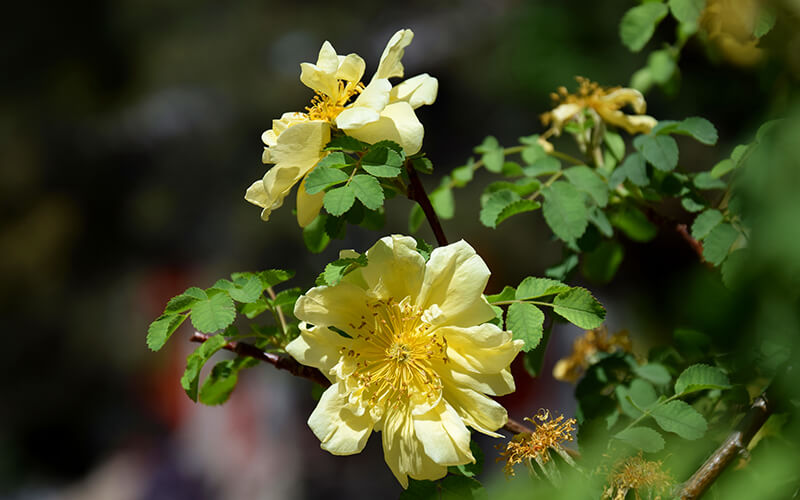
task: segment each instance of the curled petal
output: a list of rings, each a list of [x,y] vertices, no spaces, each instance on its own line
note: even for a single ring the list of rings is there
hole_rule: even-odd
[[[453,385],[446,387],[444,396],[467,425],[484,434],[495,437],[502,437],[494,431],[504,426],[508,419],[506,410],[500,404],[488,397],[472,389]]]
[[[359,416],[352,411],[347,404],[347,393],[341,390],[339,384],[332,384],[323,394],[317,406],[308,421],[308,425],[321,442],[321,447],[335,455],[350,455],[362,451],[373,429],[373,422],[369,412],[365,412]]]
[[[498,373],[507,368],[520,351],[523,344],[521,341],[512,341],[511,333],[500,329],[495,324],[486,323],[481,325],[465,328],[448,326],[439,328],[439,333],[446,337],[448,344],[448,358],[455,364],[466,371],[479,374],[491,374]],[[513,386],[509,389],[513,391]]]
[[[422,415],[413,415],[414,429],[417,437],[422,443],[426,454],[436,463],[442,465],[457,465],[475,461],[469,447],[470,439],[470,433],[455,410],[443,400],[438,405]]]
[[[653,127],[657,124],[657,120],[651,116],[645,115],[627,115],[618,110],[598,109],[597,111],[604,121],[613,125],[624,128],[629,134],[642,133],[649,133]]]
[[[542,120],[545,125],[550,124],[557,134],[563,129],[564,123],[580,112],[582,108],[579,104],[570,103],[568,104],[561,104],[551,111],[542,115]]]
[[[339,363],[340,353],[339,351],[343,344],[347,344],[348,340],[322,326],[311,326],[303,321],[300,325],[300,335],[286,346],[286,351],[296,360],[302,364],[317,368],[332,382],[336,381],[330,371]]]
[[[318,216],[323,205],[324,193],[308,194],[305,188],[306,176],[302,180],[297,192],[297,219],[300,227],[307,227]]]
[[[321,158],[325,154],[321,151],[330,140],[330,126],[326,121],[314,120],[297,123],[288,128],[278,136],[276,145],[270,148],[270,160],[279,166],[292,167],[298,167],[301,176],[310,170]]]
[[[368,265],[361,269],[367,288],[373,290],[374,295],[382,300],[391,297],[413,297],[417,295],[421,286],[425,270],[425,259],[416,251],[416,241],[412,237],[394,235],[380,239],[367,253]]]
[[[335,76],[337,79],[344,80],[351,82],[359,82],[361,79],[364,73],[366,65],[364,60],[356,54],[352,53],[345,56],[338,56],[338,68]]]
[[[276,165],[267,172],[259,185],[258,181],[252,184],[248,189],[245,196],[245,200],[263,208],[261,218],[266,221],[272,211],[282,206],[284,199],[294,185],[302,176],[298,167],[282,167]]]
[[[390,140],[399,143],[408,156],[417,153],[421,148],[424,133],[424,129],[408,102],[401,101],[387,105],[381,114],[379,119],[360,128],[348,130],[348,135],[369,143],[373,143],[383,140]]]
[[[385,461],[404,489],[408,487],[408,476],[420,480],[435,480],[445,476],[447,472],[447,467],[436,463],[425,453],[424,446],[415,434],[414,423],[409,412],[405,409],[391,411],[385,416],[381,430]]]
[[[392,88],[390,96],[390,102],[405,101],[409,103],[414,110],[423,105],[429,105],[433,103],[437,97],[438,87],[438,80],[426,74],[421,74],[404,81]]]
[[[621,88],[614,90],[603,96],[597,98],[602,102],[611,105],[618,109],[626,105],[630,105],[636,114],[643,114],[646,110],[646,103],[642,94],[637,90],[630,88]]]
[[[401,60],[404,54],[404,50],[411,42],[414,35],[412,31],[408,29],[404,29],[396,32],[389,41],[382,54],[378,68],[373,79],[381,78],[402,77],[404,73],[404,69]]]

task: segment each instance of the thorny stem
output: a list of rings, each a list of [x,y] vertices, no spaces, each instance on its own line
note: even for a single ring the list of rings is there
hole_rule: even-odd
[[[416,171],[410,162],[406,161],[405,165],[408,175],[410,183],[407,194],[408,198],[418,203],[423,211],[430,225],[439,246],[444,246],[449,243],[444,233],[440,222],[434,210]]]

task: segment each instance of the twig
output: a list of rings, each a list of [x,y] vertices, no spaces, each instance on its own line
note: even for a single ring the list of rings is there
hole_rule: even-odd
[[[430,225],[439,246],[446,246],[448,242],[438,218],[433,208],[416,171],[408,160],[405,164],[410,183],[407,194],[408,198],[417,202],[422,209]]]
[[[740,453],[745,451],[749,443],[771,414],[772,408],[765,393],[756,398],[742,420],[736,428],[696,472],[682,486],[679,496],[682,500],[689,500],[699,498],[721,473],[734,459]]]
[[[291,358],[287,357],[283,357],[273,353],[266,352],[250,344],[236,341],[231,341],[223,346],[223,349],[233,352],[241,356],[254,358],[272,365],[279,369],[285,370],[296,376],[310,380],[326,388],[331,385],[330,381],[317,369],[303,365]],[[189,341],[202,343],[208,340],[212,336],[198,332],[195,332]]]
[[[697,254],[701,261],[701,262],[705,262],[703,255],[703,246],[699,241],[692,237],[688,230],[687,225],[682,223],[676,225],[676,230],[689,245]]]

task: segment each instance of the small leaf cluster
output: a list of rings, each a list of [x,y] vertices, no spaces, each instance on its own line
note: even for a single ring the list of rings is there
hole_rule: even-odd
[[[240,370],[257,365],[258,361],[251,358],[239,357],[218,362],[200,387],[200,370],[216,352],[226,347],[229,341],[251,339],[256,347],[263,350],[282,351],[291,340],[298,335],[297,323],[292,314],[295,303],[301,292],[299,288],[291,288],[275,293],[273,287],[294,277],[294,272],[277,269],[272,269],[258,273],[244,272],[231,274],[231,279],[220,279],[212,287],[205,289],[191,287],[168,302],[162,315],[150,324],[147,336],[147,344],[154,351],[160,350],[183,322],[189,318],[195,329],[206,334],[213,334],[188,357],[185,371],[181,379],[181,384],[188,396],[194,401],[200,400],[204,404],[215,405],[225,403],[236,384]],[[273,312],[274,324],[270,325],[250,324],[250,332],[241,333],[233,324],[238,315],[251,320],[266,312]]]
[[[526,354],[526,367],[533,377],[540,372],[547,341],[544,337],[549,337],[549,329],[545,331],[544,324],[545,316],[541,307],[551,308],[560,317],[583,329],[591,329],[600,326],[604,320],[606,312],[602,305],[585,288],[571,287],[559,281],[545,278],[526,277],[516,288],[507,285],[500,293],[485,297],[496,311],[496,324],[512,332],[513,338],[524,342],[523,350]],[[506,314],[500,306],[507,306]],[[542,347],[537,350],[541,343]]]
[[[309,250],[316,253],[322,251],[332,239],[344,237],[347,223],[363,226],[373,230],[380,229],[384,223],[384,201],[399,194],[406,194],[407,175],[405,167],[407,161],[416,169],[426,173],[432,172],[431,162],[422,155],[407,158],[401,146],[391,141],[383,141],[373,144],[368,144],[343,134],[331,140],[325,149],[330,152],[318,162],[308,175],[304,185],[307,193],[313,195],[324,193],[323,200],[324,213],[304,229],[304,240]]]

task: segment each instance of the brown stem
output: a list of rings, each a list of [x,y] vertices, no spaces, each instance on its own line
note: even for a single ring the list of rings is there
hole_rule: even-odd
[[[296,376],[308,379],[326,388],[331,385],[330,381],[318,370],[301,364],[289,357],[283,357],[273,353],[266,352],[250,344],[234,341],[230,341],[222,348],[236,353],[241,356],[250,357],[265,362],[274,366],[279,369],[285,370]],[[189,341],[202,343],[208,340],[212,336],[198,332],[195,332]]]
[[[703,255],[703,247],[701,243],[690,235],[686,224],[676,224],[676,230],[689,245],[697,254],[701,261],[701,262],[705,262]]]
[[[407,194],[408,198],[417,202],[422,209],[430,225],[439,246],[444,246],[449,243],[444,233],[439,220],[434,210],[416,171],[409,160],[405,164],[410,183]]]
[[[696,472],[682,485],[679,496],[682,500],[689,500],[699,498],[733,460],[736,456],[745,451],[749,443],[766,421],[772,410],[765,393],[756,398],[742,420],[725,440]]]

